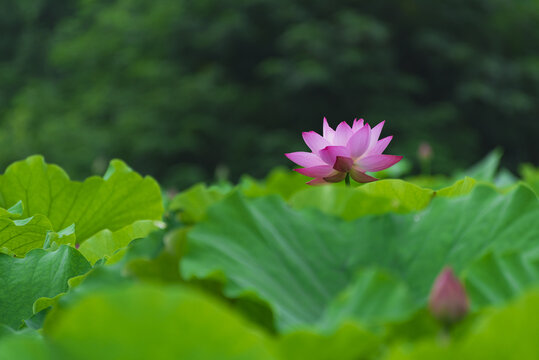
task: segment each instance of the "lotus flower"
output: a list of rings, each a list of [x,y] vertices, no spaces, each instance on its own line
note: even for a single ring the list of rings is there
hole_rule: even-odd
[[[392,139],[392,135],[379,140],[384,121],[372,128],[361,119],[355,119],[351,128],[346,122],[341,122],[334,131],[329,125],[325,117],[323,123],[323,136],[313,131],[303,132],[303,139],[312,152],[296,152],[284,154],[291,160],[304,168],[294,169],[301,174],[314,178],[306,184],[314,185],[337,182],[347,179],[348,173],[356,182],[363,183],[379,180],[365,173],[367,172],[377,172],[388,168],[401,160],[402,156],[382,154]]]
[[[452,269],[447,267],[442,270],[442,271],[435,280],[429,297],[429,309],[434,316],[443,322],[449,324],[456,322],[466,315],[469,308],[469,304],[465,289],[453,272]]]

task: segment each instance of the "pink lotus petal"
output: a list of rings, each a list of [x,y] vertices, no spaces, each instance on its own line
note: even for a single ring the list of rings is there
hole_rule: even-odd
[[[361,159],[357,163],[359,169],[364,172],[366,171],[370,172],[374,172],[383,170],[393,165],[399,161],[403,158],[403,156],[389,155],[372,155]]]
[[[308,147],[310,148],[313,153],[317,154],[319,151],[327,146],[331,145],[329,142],[317,133],[313,131],[308,131],[310,132],[303,132],[303,138]]]
[[[306,184],[315,186],[317,185],[321,185],[329,183],[322,178],[316,178],[312,180],[306,183]]]
[[[309,177],[318,178],[323,178],[329,176],[331,176],[335,171],[332,166],[326,165],[319,165],[321,166],[316,166],[312,167],[295,169],[295,171],[296,171],[301,174]]]
[[[347,173],[352,167],[354,163],[352,158],[348,157],[338,156],[337,155],[335,163],[333,167],[336,171]]]
[[[346,146],[350,149],[351,156],[356,158],[362,155],[367,149],[369,145],[369,140],[371,136],[371,130],[368,125],[363,127],[351,136]]]
[[[368,175],[358,169],[356,165],[351,169],[350,174],[353,180],[360,183],[366,183],[376,181],[379,179]]]
[[[385,120],[378,124],[373,128],[372,128],[370,141],[369,145],[369,149],[371,148],[375,145],[379,138],[383,127],[385,123]]]
[[[352,136],[353,132],[351,128],[347,123],[343,121],[337,127],[333,141],[333,144],[337,146],[345,146],[351,136]]]
[[[329,125],[326,118],[324,116],[323,123],[323,136],[328,142],[332,142],[334,138],[335,132]]]
[[[360,120],[354,119],[354,122],[352,127],[352,131],[355,132],[362,128],[364,125],[364,119],[358,119]]]
[[[383,152],[387,147],[391,141],[393,137],[394,136],[389,136],[380,140],[371,148],[368,150],[369,155],[379,155],[383,153]]]
[[[336,172],[335,174],[324,178],[324,180],[331,183],[335,183],[340,182],[344,180],[346,176],[346,173],[344,172]]]
[[[319,152],[320,158],[327,164],[332,166],[335,164],[337,156],[346,157],[350,157],[350,152],[348,148],[343,146],[327,146]]]
[[[292,153],[286,153],[285,155],[286,157],[300,166],[305,167],[311,167],[321,165],[325,165],[324,161],[318,156],[312,153],[308,152],[294,152]]]

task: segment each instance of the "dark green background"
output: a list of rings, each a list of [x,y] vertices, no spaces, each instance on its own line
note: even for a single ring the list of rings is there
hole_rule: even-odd
[[[0,1],[0,167],[33,153],[43,153],[49,162],[57,162],[77,178],[102,170],[110,158],[119,156],[141,172],[154,175],[167,186],[185,187],[198,180],[214,180],[216,171],[235,179],[244,172],[260,178],[276,165],[290,165],[282,153],[303,149],[300,130],[320,130],[323,115],[333,124],[359,116],[372,123],[388,120],[383,135],[396,135],[389,150],[415,161],[419,142],[428,141],[434,149],[433,171],[449,173],[475,162],[497,145],[505,149],[504,165],[515,171],[520,162],[539,162],[539,4],[538,0],[446,0],[325,1],[315,0],[67,0]]]

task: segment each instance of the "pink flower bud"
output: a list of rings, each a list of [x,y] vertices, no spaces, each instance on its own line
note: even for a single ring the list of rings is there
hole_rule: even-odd
[[[445,267],[435,280],[429,297],[429,309],[434,316],[441,321],[447,324],[451,324],[457,322],[465,316],[469,309],[469,304],[465,289],[457,277],[456,278],[451,268]]]
[[[426,142],[422,142],[419,146],[418,151],[418,157],[422,160],[424,161],[429,160],[431,159],[433,155],[433,151],[431,146],[430,144]]]

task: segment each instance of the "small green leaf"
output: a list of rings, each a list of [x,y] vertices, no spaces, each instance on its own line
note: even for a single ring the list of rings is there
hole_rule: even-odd
[[[0,208],[0,217],[9,217],[7,218],[15,219],[21,217],[23,213],[24,209],[22,202],[23,201],[18,201],[17,203],[12,206],[8,209]]]
[[[47,234],[52,231],[52,226],[49,220],[44,215],[37,215],[21,220],[13,220],[8,217],[0,217],[0,247],[9,250],[5,252],[18,256],[22,256],[32,249],[42,247],[45,241]]]
[[[114,254],[117,250],[126,246],[134,239],[146,237],[151,232],[159,228],[155,221],[147,220],[140,220],[119,230],[113,232],[107,229],[101,231],[91,237],[80,245],[79,250],[92,265],[101,258],[108,258]]]
[[[55,245],[66,244],[75,245],[76,241],[75,230],[75,226],[74,224],[58,232],[54,232],[52,231],[48,232],[45,239],[44,248],[47,249]]]

